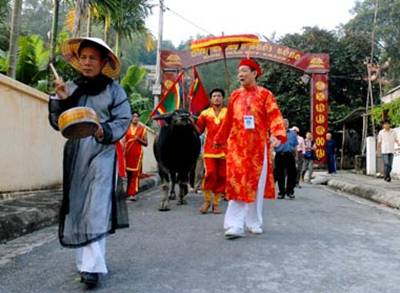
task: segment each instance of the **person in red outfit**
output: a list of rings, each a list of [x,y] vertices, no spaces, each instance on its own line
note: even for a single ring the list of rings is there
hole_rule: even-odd
[[[214,147],[214,138],[220,127],[225,117],[227,110],[223,105],[223,101],[225,94],[223,90],[217,88],[210,91],[211,106],[205,110],[201,112],[196,124],[198,132],[201,133],[205,132],[205,140],[203,157],[204,159],[205,175],[203,183],[204,202],[200,209],[201,214],[206,214],[211,206],[214,214],[220,214],[219,203],[221,196],[225,193],[226,166],[225,153],[223,149]],[[211,198],[213,193],[214,195],[213,201]]]
[[[261,69],[258,63],[251,59],[242,59],[238,67],[238,77],[241,87],[231,93],[225,119],[213,142],[220,147],[227,145],[226,157],[227,167],[227,175],[225,195],[229,201],[224,221],[225,235],[226,239],[234,239],[245,235],[245,227],[250,232],[256,234],[263,233],[262,207],[264,198],[275,199],[275,189],[272,166],[271,147],[286,142],[286,131],[281,113],[273,95],[267,88],[257,86],[256,78],[261,75]]]
[[[138,112],[133,112],[132,116],[132,120],[127,132],[124,137],[125,145],[125,155],[126,167],[128,178],[128,185],[127,192],[129,200],[136,200],[136,195],[138,191],[139,187],[139,179],[142,172],[143,151],[142,146],[148,146],[146,128],[139,124],[140,116]]]

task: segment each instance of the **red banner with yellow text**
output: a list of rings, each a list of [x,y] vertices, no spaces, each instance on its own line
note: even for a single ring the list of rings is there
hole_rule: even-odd
[[[312,74],[312,102],[311,104],[312,108],[311,112],[312,122],[312,129],[313,137],[317,147],[316,152],[316,157],[319,163],[326,163],[326,134],[328,131],[328,74]]]

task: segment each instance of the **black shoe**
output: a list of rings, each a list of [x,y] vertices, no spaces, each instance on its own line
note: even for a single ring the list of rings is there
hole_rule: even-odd
[[[84,284],[88,287],[86,288],[94,288],[97,286],[98,282],[98,273],[82,272],[81,273],[81,282],[86,283]]]
[[[295,199],[295,197],[294,193],[287,193],[288,198],[291,199]]]
[[[285,197],[285,195],[281,193],[278,193],[278,199],[284,199]]]
[[[389,182],[391,182],[391,178],[392,177],[388,176],[386,181]]]

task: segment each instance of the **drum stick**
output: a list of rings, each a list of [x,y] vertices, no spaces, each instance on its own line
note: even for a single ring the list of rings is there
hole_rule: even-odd
[[[49,63],[49,65],[56,79],[60,80],[60,77],[57,72],[53,64],[51,63]]]

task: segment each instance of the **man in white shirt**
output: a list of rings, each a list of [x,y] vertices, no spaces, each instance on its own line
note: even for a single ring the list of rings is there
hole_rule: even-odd
[[[399,144],[399,140],[398,140],[396,132],[390,128],[390,124],[388,120],[383,121],[383,129],[379,131],[378,138],[378,151],[380,150],[384,164],[384,180],[390,183],[391,179],[390,173],[392,168],[393,158],[395,143]]]

